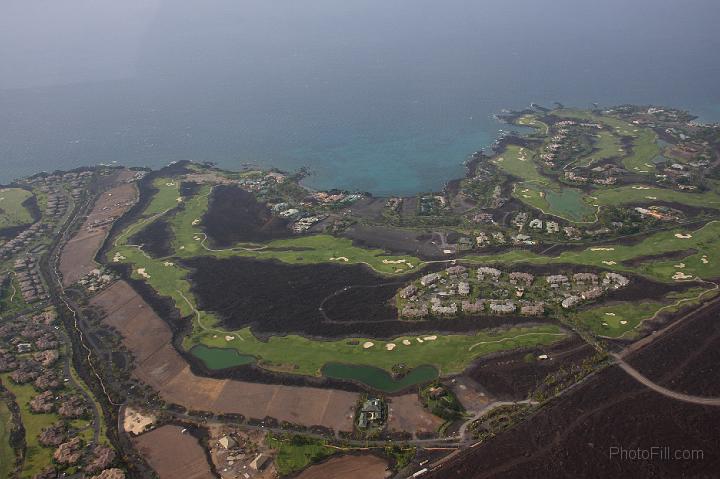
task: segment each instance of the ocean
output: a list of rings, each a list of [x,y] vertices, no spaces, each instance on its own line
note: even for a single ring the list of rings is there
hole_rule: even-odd
[[[175,160],[212,161],[231,170],[248,163],[294,170],[306,165],[313,173],[306,183],[315,188],[337,187],[383,195],[438,190],[447,180],[463,175],[463,161],[472,152],[490,145],[504,126],[492,118],[500,109],[521,109],[534,102],[551,107],[554,102],[580,107],[626,103],[661,104],[689,109],[705,121],[720,121],[720,37],[715,29],[720,20],[720,4],[715,0],[648,0],[588,2],[565,0],[342,0],[124,0],[66,0],[62,2],[4,0],[0,10],[0,183],[41,171],[112,162],[159,167]]]

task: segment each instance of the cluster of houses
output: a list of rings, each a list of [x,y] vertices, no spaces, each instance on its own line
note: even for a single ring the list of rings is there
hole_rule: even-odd
[[[408,319],[416,319],[434,316],[455,316],[462,313],[470,315],[483,314],[500,315],[514,313],[525,316],[543,315],[547,309],[559,304],[566,309],[573,307],[584,301],[597,299],[608,291],[629,285],[629,279],[619,274],[610,272],[600,275],[590,272],[583,272],[570,275],[558,274],[537,278],[531,273],[520,271],[506,273],[494,267],[484,266],[473,269],[457,264],[440,272],[430,273],[401,289],[398,293],[400,317]]]
[[[88,292],[93,293],[100,291],[108,286],[116,279],[117,279],[115,274],[105,270],[97,269],[98,268],[92,270],[78,281],[78,283],[85,288]]]
[[[560,151],[567,148],[566,141],[573,128],[583,127],[586,128],[603,129],[603,126],[597,123],[593,123],[585,122],[579,123],[572,120],[564,120],[554,124],[557,129],[556,134],[549,139],[550,142],[544,148],[545,152],[540,154],[540,158],[544,165],[550,168],[556,168],[558,157]]]
[[[261,433],[252,433],[252,437],[240,432],[226,431],[221,433],[219,438],[210,442],[212,459],[218,472],[223,479],[238,478],[248,479],[265,470],[272,461],[272,456],[268,453],[260,450],[255,440],[262,442]]]
[[[29,255],[25,257],[17,259],[14,264],[15,273],[16,279],[19,285],[22,296],[25,302],[30,303],[49,298],[41,279],[37,263],[34,257]]]
[[[49,218],[58,219],[66,212],[68,205],[67,197],[63,195],[54,187],[50,187],[48,192],[47,201],[47,206],[45,213]]]
[[[49,229],[49,225],[45,223],[37,222],[0,246],[0,260],[7,259],[21,252],[29,246],[40,235],[48,231]]]

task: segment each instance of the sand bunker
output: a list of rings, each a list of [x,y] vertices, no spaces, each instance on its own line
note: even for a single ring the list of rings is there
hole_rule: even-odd
[[[612,312],[605,312],[605,315],[610,316],[616,316],[616,314]]]
[[[614,248],[610,247],[611,248],[603,247],[593,247],[595,248],[590,248],[591,251],[614,251]]]
[[[362,346],[364,349],[368,349],[374,346],[374,343],[369,341],[365,342]]]
[[[176,201],[179,203],[183,201],[183,198],[182,197],[178,197],[177,196]]]
[[[673,266],[676,268],[682,269],[686,267],[685,263],[680,263]]]
[[[422,343],[425,341],[423,339],[418,337],[417,339],[416,337],[417,342]]]
[[[164,266],[169,267],[173,266],[174,264],[173,262],[165,261],[163,264]]]
[[[692,238],[692,235],[688,234],[677,233],[674,235],[676,238],[683,239],[687,239]]]
[[[680,280],[691,279],[692,277],[692,275],[688,275],[682,272],[678,271],[672,277],[672,279],[676,280]]]
[[[192,221],[192,225],[194,226],[200,223],[200,220],[198,219],[196,219]]]
[[[343,256],[339,257],[332,257],[331,256],[330,261],[340,261],[347,262],[350,260],[346,257]]]
[[[704,264],[708,264],[709,262],[709,261],[706,255],[703,255],[701,258],[701,262]]]
[[[411,342],[409,340],[405,339],[401,341],[403,342],[402,343],[407,346],[411,345]]]
[[[657,197],[653,196],[647,196],[644,198],[652,200],[657,200]]]
[[[235,339],[235,337],[230,335],[226,335],[225,338],[226,341],[231,341]]]
[[[613,265],[618,264],[614,261],[607,261],[603,260],[602,263],[608,265]]]
[[[437,336],[435,335],[430,335],[432,336],[427,336],[423,338],[426,341],[433,341],[437,339]]]
[[[391,351],[397,346],[393,343],[389,343],[385,345],[385,348],[389,351]]]
[[[635,185],[637,186],[632,186],[632,189],[641,190],[648,190],[652,188],[648,186],[639,186]]]
[[[620,323],[622,325],[626,325],[628,322],[625,320],[621,320]]]
[[[137,268],[137,273],[141,276],[147,279],[151,278],[151,276],[147,273],[146,272],[145,268],[139,268],[138,270]]]
[[[385,264],[399,264],[406,263],[406,261],[405,259],[395,260],[390,260],[384,259],[382,262]]]
[[[115,262],[120,262],[126,259],[127,258],[119,253],[115,253],[115,254],[112,261]]]

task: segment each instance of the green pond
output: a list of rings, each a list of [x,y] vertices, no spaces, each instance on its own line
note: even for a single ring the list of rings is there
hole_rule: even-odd
[[[190,353],[202,360],[206,367],[210,369],[223,369],[236,366],[251,364],[257,361],[254,356],[240,354],[237,350],[228,348],[213,348],[201,344],[195,346],[190,349]]]
[[[438,377],[438,372],[435,367],[428,365],[418,366],[409,373],[400,379],[396,380],[386,371],[375,367],[369,366],[352,365],[336,363],[328,363],[322,369],[322,374],[327,377],[336,379],[353,380],[367,385],[373,388],[384,392],[391,393],[396,392],[411,386],[431,381]]]

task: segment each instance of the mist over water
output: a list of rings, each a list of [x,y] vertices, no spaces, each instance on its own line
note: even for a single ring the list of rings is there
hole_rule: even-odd
[[[315,172],[308,185],[365,190],[378,194],[409,193],[440,188],[446,180],[462,174],[462,161],[472,152],[491,143],[500,127],[491,116],[503,108],[522,108],[533,102],[550,105],[555,101],[584,108],[590,104],[653,103],[688,108],[706,121],[720,121],[720,38],[716,30],[720,15],[720,4],[713,0],[650,0],[587,2],[564,0],[447,0],[442,2],[421,0],[276,0],[272,1],[106,0],[4,0],[0,10],[0,183],[42,170],[64,169],[103,162],[158,167],[175,160],[213,161],[230,169],[247,162],[290,169],[308,166]]]

